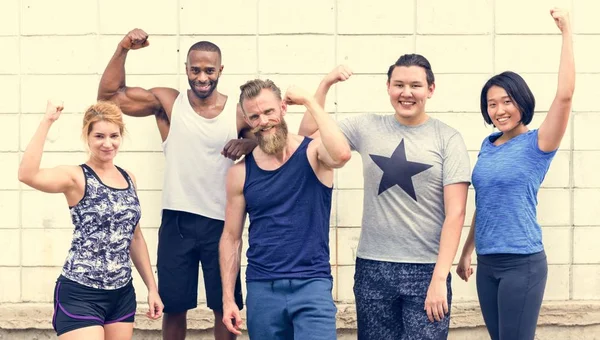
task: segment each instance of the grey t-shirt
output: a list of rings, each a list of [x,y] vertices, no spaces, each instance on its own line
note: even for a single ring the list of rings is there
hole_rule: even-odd
[[[366,259],[405,263],[435,263],[437,259],[441,230],[445,217],[443,187],[451,184],[470,181],[470,161],[463,139],[459,132],[438,120],[433,118],[418,126],[406,126],[399,123],[393,115],[383,115],[368,114],[348,118],[338,124],[348,140],[352,149],[360,153],[363,161],[364,181],[364,202],[361,232],[357,256]]]

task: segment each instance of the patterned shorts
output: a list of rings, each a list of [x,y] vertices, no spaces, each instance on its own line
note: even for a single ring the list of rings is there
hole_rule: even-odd
[[[354,290],[356,301],[358,329],[358,340],[408,340],[447,339],[450,319],[450,307],[452,298],[451,285],[451,276],[449,275],[446,281],[449,312],[441,321],[430,322],[424,309],[425,301],[435,265],[429,264],[394,263],[357,258],[356,265]]]

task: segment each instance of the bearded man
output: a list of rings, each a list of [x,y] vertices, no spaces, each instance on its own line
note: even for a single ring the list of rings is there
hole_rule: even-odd
[[[258,147],[228,171],[226,186],[227,196],[225,226],[219,246],[220,263],[223,286],[223,322],[232,333],[240,334],[241,319],[234,292],[236,278],[240,269],[242,234],[246,212],[250,217],[248,260],[246,275],[247,293],[247,328],[251,339],[336,339],[336,310],[331,293],[333,285],[329,260],[329,226],[333,180],[333,169],[343,166],[350,158],[350,147],[342,132],[313,96],[298,88],[290,87],[282,100],[280,89],[271,81],[255,79],[241,86],[240,103],[246,121],[257,138]],[[284,118],[288,105],[303,105],[316,121],[320,131],[320,138],[314,139],[288,133]]]

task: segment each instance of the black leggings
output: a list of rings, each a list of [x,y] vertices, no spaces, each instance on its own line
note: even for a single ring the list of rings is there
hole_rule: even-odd
[[[478,261],[476,278],[479,301],[485,323],[492,340],[505,340],[512,339],[525,340],[534,339],[536,327],[546,284],[548,268],[545,251],[526,255],[514,254],[501,254],[481,255],[477,257]]]

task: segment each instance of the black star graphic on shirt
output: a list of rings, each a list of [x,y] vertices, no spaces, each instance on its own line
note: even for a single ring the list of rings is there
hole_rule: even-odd
[[[408,161],[406,155],[404,141],[403,139],[389,158],[387,157],[376,155],[369,155],[372,159],[379,167],[384,172],[380,183],[378,195],[397,184],[401,188],[411,197],[417,202],[416,194],[411,177],[432,167],[432,165]]]

